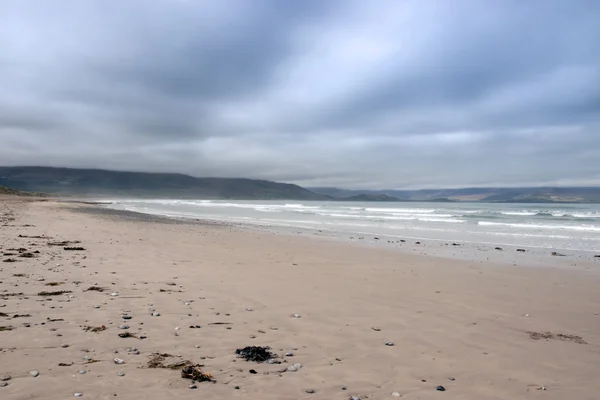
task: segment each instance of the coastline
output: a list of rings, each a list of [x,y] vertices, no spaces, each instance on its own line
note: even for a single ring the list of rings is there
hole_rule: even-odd
[[[2,252],[21,247],[41,252],[1,266],[1,309],[0,326],[14,326],[11,332],[1,332],[0,375],[11,375],[6,387],[0,387],[1,398],[64,398],[80,392],[87,398],[144,396],[150,399],[172,396],[214,398],[296,399],[303,398],[391,398],[395,391],[404,398],[495,399],[533,398],[556,399],[595,399],[600,389],[600,317],[598,312],[600,273],[582,260],[575,269],[565,257],[547,257],[566,263],[562,268],[530,268],[528,255],[519,255],[519,266],[498,260],[444,258],[425,242],[426,256],[379,244],[358,245],[344,240],[314,240],[313,235],[254,230],[243,226],[202,221],[184,221],[105,209],[91,205],[52,202],[10,201],[2,206],[14,209],[14,219],[1,228]],[[169,353],[199,363],[216,378],[217,384],[199,383],[195,393],[175,370],[145,368],[152,352]],[[267,345],[280,355],[281,364],[250,364],[235,357],[235,349],[251,345]],[[85,250],[73,252],[47,245],[49,239],[18,236],[51,236],[53,240],[80,240]],[[43,299],[36,295],[51,281],[65,282],[59,288],[73,293]],[[127,332],[148,337],[143,340],[118,338],[122,314],[132,315]],[[278,372],[296,362],[304,365],[298,372]],[[535,339],[527,332],[555,334],[552,339]],[[99,333],[84,332],[85,326],[107,326]],[[83,290],[92,286],[107,288],[103,293]],[[41,373],[36,379],[27,374],[34,368]],[[123,358],[124,365],[114,364],[113,357]],[[85,355],[99,362],[86,364]],[[435,389],[440,384],[447,390],[442,394]],[[568,339],[575,337],[581,337],[585,344]],[[153,318],[151,308],[162,315]],[[24,293],[7,297],[8,292]]]
[[[469,242],[456,239],[452,241],[401,235],[390,236],[385,234],[360,233],[341,233],[322,227],[311,229],[304,227],[289,227],[265,224],[248,223],[210,219],[203,219],[175,216],[169,216],[117,209],[106,207],[109,203],[98,203],[80,202],[84,204],[95,204],[103,207],[83,208],[78,209],[84,212],[127,217],[142,220],[162,221],[172,223],[206,224],[228,226],[245,231],[263,232],[269,234],[311,238],[333,242],[350,243],[358,246],[383,248],[409,254],[440,257],[446,259],[457,259],[467,261],[501,264],[513,266],[542,267],[550,267],[572,269],[587,269],[600,268],[600,257],[596,257],[599,253],[595,251],[587,251],[557,248],[546,248],[500,243],[493,243]],[[554,256],[554,251],[561,256]]]

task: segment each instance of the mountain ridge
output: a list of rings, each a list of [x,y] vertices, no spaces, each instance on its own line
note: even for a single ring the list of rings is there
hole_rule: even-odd
[[[293,184],[246,178],[226,178],[198,177],[177,173],[166,173],[119,171],[100,169],[82,169],[32,166],[16,167],[0,167],[0,185],[26,192],[40,192],[53,195],[102,197],[109,196],[138,197],[193,198],[251,200],[296,200],[401,202],[420,201],[443,202],[457,202],[464,201],[514,203],[600,203],[600,187],[555,187],[481,188],[397,190],[354,190],[331,187],[312,187],[306,188]]]

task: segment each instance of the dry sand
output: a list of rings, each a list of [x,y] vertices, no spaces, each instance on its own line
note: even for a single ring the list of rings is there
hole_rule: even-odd
[[[0,254],[0,260],[13,259],[17,262],[0,262],[0,314],[0,327],[13,327],[0,333],[0,375],[11,376],[0,389],[0,399],[66,399],[79,392],[89,399],[125,398],[280,399],[393,399],[393,391],[408,399],[600,399],[600,275],[597,269],[532,268],[403,254],[395,251],[197,223],[185,223],[124,213],[98,212],[93,205],[71,205],[4,198],[0,200]],[[166,362],[190,360],[215,377],[216,383],[202,382],[193,391],[179,370],[146,368],[150,354],[157,352],[182,356],[169,358]],[[270,346],[282,364],[254,363],[237,358],[234,350],[249,345]],[[86,250],[68,250],[48,243],[67,240]],[[71,291],[54,296],[39,296],[40,291]],[[300,371],[278,372],[296,363],[302,363]],[[119,338],[124,331],[146,339]],[[106,329],[96,333],[83,329],[105,325]],[[85,290],[92,286],[107,289],[103,292]],[[114,357],[124,359],[124,364],[115,364]],[[130,325],[127,330],[117,328],[122,324]]]

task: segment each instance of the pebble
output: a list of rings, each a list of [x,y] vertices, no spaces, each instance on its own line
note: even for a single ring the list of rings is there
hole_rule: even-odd
[[[82,358],[87,361],[91,360],[91,357],[87,355]]]
[[[440,385],[441,386],[437,386],[436,390],[439,391],[444,391],[446,390],[445,387]]]
[[[124,372],[120,372],[119,371],[118,376],[122,377],[126,375],[125,374]]]
[[[99,305],[95,305],[94,307],[95,309],[99,309],[101,307]]]
[[[0,381],[7,381],[11,379],[11,376],[9,375],[3,375],[1,376],[0,377]]]
[[[284,355],[287,357],[292,357],[295,355],[291,352],[288,352]]]
[[[39,371],[35,370],[33,370],[28,373],[33,377],[38,377],[40,375]]]
[[[377,327],[372,327],[371,329],[374,331],[381,331],[381,328]]]
[[[358,396],[351,396],[350,395],[349,400],[360,400],[362,399]]]
[[[346,386],[342,386],[341,389],[341,390],[345,390],[343,391],[347,390],[347,387]]]
[[[78,373],[81,374],[86,374],[87,371],[85,370],[79,370]]]
[[[8,382],[7,382],[4,381],[0,382],[0,387],[4,387],[8,386]]]
[[[293,372],[297,371],[302,368],[302,365],[299,363],[295,363],[287,368],[288,371]]]
[[[238,390],[241,388],[239,386],[235,386],[234,389]]]
[[[189,389],[197,389],[197,385],[195,384],[191,384],[190,386],[189,384]]]
[[[294,314],[292,315],[296,318],[301,318],[301,315],[299,314]]]
[[[63,348],[67,348],[70,346],[67,344],[62,344],[61,347]]]
[[[82,397],[83,395],[83,393],[74,393],[74,397]]]
[[[309,394],[314,394],[316,391],[313,389],[306,389],[305,392]]]
[[[123,319],[128,320],[132,319],[133,318],[129,315],[123,315],[122,317]]]
[[[123,325],[119,325],[118,328],[121,329],[129,329],[129,326],[125,324],[121,324]]]
[[[401,394],[398,392],[394,392],[393,391],[392,396],[397,397],[401,397]]]
[[[394,342],[390,341],[389,341],[384,344],[387,346],[394,346]]]
[[[118,293],[116,292],[112,292],[110,295],[113,297],[118,296]]]
[[[124,360],[119,358],[115,358],[114,361],[114,363],[119,364],[124,364]]]
[[[154,312],[153,311],[152,316],[156,317],[160,316],[160,313],[156,312]]]

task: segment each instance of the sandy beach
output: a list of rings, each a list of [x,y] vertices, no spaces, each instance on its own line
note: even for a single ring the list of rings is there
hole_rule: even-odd
[[[370,246],[242,229],[227,225],[173,220],[101,209],[91,204],[72,204],[5,197],[0,199],[0,399],[64,399],[77,395],[91,399],[125,398],[164,399],[168,397],[214,399],[486,399],[599,399],[600,386],[600,260],[544,267],[503,262],[444,258]],[[275,356],[271,362],[256,363],[239,358],[235,350],[250,346],[268,346]],[[213,382],[193,382],[182,377],[181,366],[190,364],[212,376]],[[171,368],[156,368],[156,354],[162,354],[161,365],[178,364]]]

